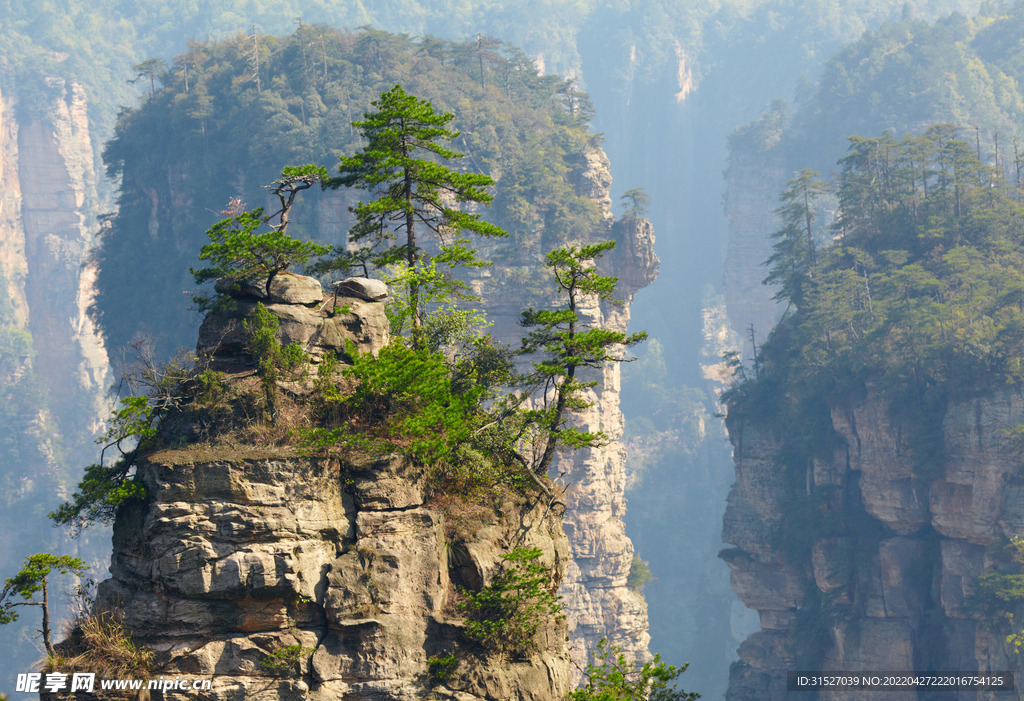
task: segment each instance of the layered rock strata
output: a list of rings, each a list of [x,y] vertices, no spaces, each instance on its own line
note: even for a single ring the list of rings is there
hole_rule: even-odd
[[[479,586],[490,582],[504,553],[518,546],[540,548],[554,587],[565,576],[570,552],[557,515],[543,505],[503,503],[496,510],[480,509],[478,527],[455,553],[443,513],[424,498],[419,470],[398,457],[337,459],[303,457],[286,448],[252,448],[203,442],[146,455],[137,471],[148,498],[121,512],[115,525],[111,577],[99,586],[98,609],[118,611],[138,642],[155,650],[158,675],[213,678],[213,689],[198,696],[207,699],[359,699],[558,700],[569,690],[569,659],[564,621],[545,621],[534,654],[509,659],[486,653],[463,634],[464,623],[454,608],[454,579]],[[352,298],[338,300],[350,310],[330,318],[316,315],[316,305],[271,304],[266,307],[280,319],[282,342],[288,338],[290,318],[303,316],[318,320],[307,323],[322,350],[353,341],[363,353],[380,347],[383,338],[349,329],[381,329],[384,304]],[[238,359],[228,343],[212,344],[202,339],[228,336],[240,317],[209,316],[200,334],[200,346],[214,360]],[[429,658],[455,653],[459,664],[448,680],[431,674]],[[287,650],[297,650],[294,662],[275,672],[266,666]],[[330,340],[324,329],[337,333],[340,339]]]
[[[829,459],[815,460],[806,473],[806,490],[825,488],[822,509],[845,528],[814,540],[809,555],[789,555],[777,537],[788,493],[775,457],[780,446],[773,436],[731,415],[728,426],[735,451],[737,481],[730,494],[722,538],[736,547],[723,553],[730,565],[733,588],[746,605],[759,611],[762,630],[749,637],[738,650],[742,663],[732,669],[728,698],[732,701],[786,699],[786,672],[800,664],[801,649],[815,639],[812,624],[824,627],[819,663],[823,670],[940,670],[984,673],[1019,670],[1019,659],[1006,637],[1015,627],[984,619],[968,605],[979,576],[1006,567],[1005,547],[1009,539],[1024,534],[1024,480],[1006,429],[1024,424],[1024,396],[1006,389],[982,398],[951,403],[943,420],[945,459],[933,480],[921,478],[908,442],[909,427],[893,419],[887,403],[870,387],[866,398],[832,406],[830,422],[841,440]],[[917,691],[822,691],[818,698],[831,700],[918,699]],[[941,699],[1018,699],[1018,692],[958,691]]]

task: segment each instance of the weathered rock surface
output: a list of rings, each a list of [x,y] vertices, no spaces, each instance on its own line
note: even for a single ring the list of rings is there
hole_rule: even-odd
[[[279,320],[279,337],[283,345],[298,343],[310,356],[313,362],[318,362],[325,352],[333,351],[343,359],[348,357],[346,342],[354,342],[359,350],[375,354],[388,343],[388,323],[382,303],[367,301],[353,297],[337,297],[320,293],[323,303],[317,306],[307,306],[304,302],[287,303],[269,303],[264,306]],[[246,349],[249,336],[244,324],[249,323],[259,301],[247,298],[244,291],[235,291],[238,297],[231,299],[225,308],[208,314],[200,327],[197,344],[197,355],[206,359],[212,369],[230,371],[251,366],[251,359]],[[333,308],[326,309],[334,303],[342,310],[335,315]],[[316,280],[305,278],[315,282],[318,291],[321,287]]]
[[[389,294],[388,288],[383,281],[375,279],[362,277],[350,277],[334,283],[333,288],[340,296],[357,298],[369,301],[381,301],[387,298]]]
[[[285,450],[194,446],[149,455],[139,473],[152,499],[121,514],[116,525],[111,578],[100,584],[98,602],[101,609],[120,609],[137,642],[154,649],[161,676],[213,677],[213,688],[202,699],[427,699],[437,694],[462,699],[560,699],[570,686],[565,623],[549,622],[536,653],[526,659],[504,660],[478,653],[461,635],[462,620],[454,613],[443,515],[425,504],[415,474],[402,460],[391,458],[351,462],[298,457]],[[569,547],[555,516],[528,508],[484,525],[491,538],[485,570],[492,573],[501,555],[519,542],[540,548],[557,581],[565,574]],[[275,650],[295,644],[306,649],[297,668],[276,676],[261,666]],[[454,652],[460,660],[456,674],[442,686],[428,676],[428,657]]]
[[[488,651],[463,634],[464,622],[455,605],[456,581],[477,588],[490,583],[505,554],[516,547],[539,548],[553,591],[566,575],[570,553],[559,515],[542,503],[514,503],[508,498],[495,509],[476,506],[477,529],[457,538],[446,527],[445,512],[425,501],[421,469],[400,457],[313,458],[299,455],[287,448],[198,443],[156,452],[143,458],[137,473],[148,496],[121,511],[115,524],[111,577],[98,586],[97,609],[119,612],[137,642],[156,652],[155,669],[161,677],[213,678],[213,688],[199,697],[211,700],[369,699],[406,700],[445,697],[467,701],[500,700],[559,701],[569,689],[568,631],[563,618],[544,621],[532,652],[510,658]],[[347,338],[362,352],[376,351],[387,334],[382,304],[345,297],[349,311],[331,320],[300,304],[266,306],[280,319],[280,340],[335,350]],[[209,315],[203,329],[220,331],[214,359],[237,351],[238,320],[257,303],[236,298],[236,312]],[[430,657],[454,654],[459,663],[449,678],[441,680],[430,674]],[[295,651],[295,659],[278,671],[266,667],[283,648]],[[344,328],[372,328],[384,332],[356,337]]]
[[[733,667],[727,699],[733,701],[785,698],[786,670],[798,669],[794,651],[807,641],[793,637],[797,620],[825,622],[828,633],[820,669],[840,671],[908,671],[928,669],[968,672],[1020,671],[1012,645],[1005,640],[1009,627],[984,625],[977,614],[966,607],[978,577],[998,566],[990,549],[1024,533],[1019,461],[1009,445],[1006,429],[1024,423],[1024,396],[1014,390],[1000,390],[986,397],[950,404],[944,420],[945,461],[930,484],[914,474],[914,456],[907,443],[908,427],[893,419],[885,403],[870,386],[865,398],[832,407],[832,425],[842,440],[830,460],[817,460],[807,474],[807,485],[831,489],[823,506],[838,523],[857,523],[845,535],[816,539],[808,556],[786,555],[773,537],[784,516],[785,482],[772,458],[779,446],[772,436],[731,417],[728,424],[735,451],[737,483],[732,487],[722,537],[736,548],[722,553],[732,570],[732,586],[743,603],[761,613],[762,629],[740,647],[741,664]],[[916,691],[823,691],[818,698],[832,700],[917,699]],[[1017,692],[959,691],[948,699],[1017,699]],[[810,606],[815,600],[845,613],[829,620]]]
[[[215,291],[222,294],[227,294],[241,298],[249,298],[277,304],[298,304],[305,305],[318,304],[323,300],[324,292],[320,283],[316,278],[300,275],[287,270],[274,276],[271,282],[269,297],[266,288],[266,280],[222,278],[215,285]]]

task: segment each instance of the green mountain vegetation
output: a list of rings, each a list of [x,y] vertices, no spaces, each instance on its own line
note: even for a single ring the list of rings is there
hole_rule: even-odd
[[[745,423],[775,428],[783,444],[775,459],[791,487],[776,541],[778,549],[797,561],[808,559],[814,540],[839,535],[870,539],[880,535],[882,526],[864,513],[859,499],[845,499],[843,509],[829,505],[831,487],[807,487],[807,470],[813,459],[828,456],[837,444],[829,406],[872,391],[888,401],[893,420],[909,428],[908,442],[915,460],[915,477],[924,483],[938,476],[943,464],[943,420],[949,400],[981,395],[1003,385],[1019,386],[1024,376],[1020,359],[1024,345],[1024,237],[1022,191],[998,169],[980,162],[973,144],[958,138],[957,127],[936,124],[919,136],[853,137],[833,194],[839,204],[835,221],[826,228],[816,219],[816,198],[827,196],[829,187],[807,169],[787,184],[778,213],[781,219],[769,276],[779,284],[777,298],[787,304],[787,312],[749,367],[735,364],[737,381],[722,399],[729,404],[729,430],[739,433]],[[807,665],[823,650],[829,622],[849,613],[842,605],[812,597],[794,627],[794,639]]]
[[[462,134],[452,145],[466,153],[465,166],[496,179],[494,208],[484,215],[510,233],[509,243],[491,256],[506,263],[527,263],[532,248],[548,250],[567,241],[585,239],[598,216],[594,203],[576,195],[567,177],[582,165],[583,151],[600,140],[586,129],[592,109],[585,95],[555,76],[538,76],[532,61],[512,46],[483,52],[474,43],[458,44],[427,37],[419,41],[370,29],[346,32],[305,25],[289,37],[239,37],[208,44],[192,43],[188,52],[174,60],[178,70],[160,73],[161,86],[139,108],[124,111],[105,153],[109,174],[122,180],[118,214],[111,218],[98,255],[100,268],[96,306],[109,343],[118,348],[141,331],[155,335],[163,353],[192,342],[195,327],[183,294],[193,286],[188,270],[208,228],[231,198],[261,204],[266,196],[262,186],[276,179],[283,165],[312,162],[335,170],[339,156],[354,154],[362,139],[352,126],[382,91],[400,83],[441,110],[456,114],[451,125]],[[326,223],[300,212],[289,231],[298,236],[336,245],[344,239],[344,218]],[[306,195],[301,202],[312,204],[319,195]]]
[[[1018,307],[1012,298],[1023,272],[1017,218],[1020,214],[1022,149],[1018,137],[1024,124],[1024,98],[1018,87],[1022,67],[1020,37],[1024,4],[984,5],[974,20],[957,13],[931,24],[904,15],[844,47],[826,62],[818,85],[805,84],[796,112],[777,99],[758,120],[734,131],[729,140],[733,152],[780,154],[792,170],[808,165],[834,173],[833,179],[805,169],[787,184],[777,216],[780,227],[766,274],[786,312],[751,367],[737,369],[744,377],[729,397],[748,416],[813,416],[810,405],[862,390],[867,381],[883,389],[898,408],[918,426],[915,439],[923,471],[937,457],[936,420],[949,397],[982,391],[996,382],[1017,382]],[[823,437],[807,427],[805,445]],[[857,133],[882,134],[876,137],[849,137]]]
[[[916,18],[907,10],[899,20],[885,23],[838,50],[825,64],[816,84],[803,77],[796,87],[796,109],[779,99],[770,105],[761,119],[736,130],[730,137],[731,150],[782,152],[792,172],[808,165],[827,174],[847,146],[846,138],[852,134],[893,133],[919,133],[932,124],[953,124],[965,129],[960,137],[971,142],[984,162],[1015,173],[1014,152],[1024,124],[1024,95],[1019,86],[1024,76],[1024,50],[1012,37],[1019,36],[1024,22],[1024,4],[1007,5],[984,4],[973,20],[956,11],[932,24]]]

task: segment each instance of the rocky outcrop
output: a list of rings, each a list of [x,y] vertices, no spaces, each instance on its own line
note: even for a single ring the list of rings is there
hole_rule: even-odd
[[[477,587],[491,583],[505,553],[516,547],[540,548],[554,590],[569,567],[569,548],[557,513],[542,505],[506,499],[493,508],[480,508],[474,532],[456,541],[443,510],[425,498],[421,469],[398,457],[315,458],[274,446],[258,448],[207,442],[154,452],[143,458],[137,471],[148,497],[121,511],[115,524],[111,576],[98,587],[97,609],[118,612],[138,643],[154,650],[158,675],[213,678],[213,690],[199,694],[203,699],[425,699],[557,701],[570,689],[566,623],[554,618],[543,623],[533,652],[510,658],[486,651],[463,634],[464,620],[455,607],[456,581]],[[293,316],[307,315],[302,329],[319,324],[305,340],[307,350],[343,347],[343,340],[353,341],[361,352],[373,352],[388,337],[382,304],[351,298],[338,299],[349,310],[330,318],[300,304],[266,306],[281,320],[280,341],[289,341]],[[200,349],[213,348],[213,360],[223,359],[231,346],[204,342],[223,328],[229,338],[246,303],[239,300],[235,312],[210,314],[200,334]],[[431,671],[431,657],[455,655],[456,669],[443,677]],[[350,333],[352,327],[379,330],[383,335]]]
[[[361,351],[376,353],[388,343],[388,324],[383,304],[353,296],[344,296],[325,293],[315,278],[291,274],[276,275],[266,307],[279,321],[279,338],[284,346],[297,342],[315,363],[326,353],[333,352],[343,359],[348,357],[347,342],[354,342]],[[263,284],[232,285],[226,282],[217,284],[223,290],[230,291],[230,299],[219,311],[206,316],[200,328],[197,343],[197,355],[214,370],[229,372],[252,365],[247,349],[249,334],[246,328],[260,299],[265,296]]]
[[[796,669],[801,644],[807,645],[811,622],[825,627],[819,664],[822,670],[952,670],[966,672],[1018,671],[1018,659],[1005,635],[1015,630],[984,620],[967,605],[978,577],[1007,563],[1002,546],[1024,531],[1024,489],[1019,484],[1020,461],[1009,442],[1007,430],[1024,423],[1024,396],[1008,388],[977,399],[950,403],[943,422],[945,459],[933,480],[917,477],[906,425],[893,419],[887,403],[869,386],[866,398],[832,406],[831,420],[840,442],[830,458],[815,460],[806,475],[806,490],[825,488],[822,508],[840,527],[826,537],[816,537],[805,555],[789,553],[777,537],[789,485],[774,458],[779,446],[773,436],[732,416],[728,425],[735,452],[737,480],[730,495],[722,537],[736,547],[723,553],[731,569],[733,589],[747,606],[759,610],[762,630],[740,645],[741,665],[733,667],[728,698],[733,700],[786,698],[786,671]],[[821,699],[917,699],[915,691],[821,692]],[[1018,698],[1015,692],[960,692],[956,699]]]
[[[413,470],[399,459],[353,462],[298,457],[283,450],[194,447],[149,455],[139,473],[151,500],[122,515],[116,524],[111,578],[101,583],[98,606],[121,611],[137,642],[154,649],[160,675],[213,678],[213,689],[201,698],[334,699],[417,699],[447,696],[466,701],[477,699],[561,699],[569,686],[564,624],[551,623],[533,657],[505,661],[472,651],[461,631],[463,622],[451,609],[454,595],[443,515],[425,504]],[[554,516],[508,506],[510,519],[494,518],[493,554],[505,553],[521,536],[520,522],[531,527],[523,543],[542,548],[544,561],[560,579],[567,565],[568,547]],[[442,684],[430,676],[428,658],[451,653],[460,659],[456,674]],[[297,663],[276,674],[264,665],[277,649],[302,646]],[[483,572],[493,571],[496,561],[481,562]]]
[[[578,415],[577,423],[586,430],[604,431],[611,441],[606,445],[567,456],[554,466],[552,477],[562,473],[567,484],[565,527],[572,549],[573,559],[561,592],[569,615],[575,683],[601,638],[606,638],[634,660],[649,660],[647,606],[642,594],[629,588],[626,584],[635,550],[625,528],[626,450],[621,441],[625,424],[619,406],[621,387],[621,369],[619,363],[608,363],[595,378],[599,383],[589,398],[593,405]],[[658,259],[653,250],[653,229],[646,219],[618,221],[614,229],[619,246],[608,267],[621,278],[618,292],[625,303],[622,307],[609,304],[594,305],[583,310],[581,315],[586,322],[625,333],[629,322],[629,306],[637,290],[652,282],[657,273]]]
[[[297,304],[308,305],[320,303],[323,299],[323,290],[319,281],[315,278],[285,271],[274,276],[271,282],[268,296],[265,280],[258,281],[250,279],[238,280],[231,278],[223,278],[217,281],[215,288],[216,293],[226,294],[245,299],[252,299],[275,304]]]

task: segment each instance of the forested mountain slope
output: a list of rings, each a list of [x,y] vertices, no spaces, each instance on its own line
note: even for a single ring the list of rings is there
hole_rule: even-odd
[[[795,173],[806,167],[832,178],[837,169],[835,162],[846,152],[849,135],[920,133],[931,124],[948,123],[960,128],[960,138],[971,143],[977,157],[1015,181],[1020,150],[1018,143],[1024,118],[1024,95],[1020,90],[1020,47],[1004,37],[1018,36],[1024,27],[1021,3],[1001,8],[988,8],[971,20],[957,12],[932,24],[909,17],[887,24],[840,49],[827,61],[817,83],[805,82],[796,106],[776,100],[760,119],[736,130],[731,136],[726,213],[730,220],[729,259],[726,268],[727,296],[734,325],[744,331],[751,323],[763,338],[775,321],[774,291],[759,284],[765,270],[760,265],[771,253],[769,237],[776,224],[769,212],[777,207],[775,196]],[[820,213],[827,221],[833,216],[837,200],[827,197],[819,201]],[[823,241],[830,235],[822,228]]]
[[[788,668],[1016,671],[1012,619],[1020,600],[1007,586],[1020,575],[1012,539],[1019,535],[1020,306],[1015,300],[1024,274],[1019,141],[1023,104],[1017,88],[1018,46],[1001,38],[1021,35],[1021,5],[987,9],[971,20],[955,14],[932,25],[905,17],[864,36],[835,54],[794,114],[780,101],[758,121],[733,133],[727,211],[731,216],[730,256],[745,263],[729,270],[735,284],[727,289],[733,319],[767,330],[782,315],[768,339],[756,334],[757,355],[736,369],[727,422],[738,468],[723,529],[734,589],[761,617],[762,630],[746,640],[731,676],[729,699],[782,698],[779,673]],[[772,285],[754,295],[756,268]],[[843,691],[822,691],[819,698],[846,698]],[[855,692],[867,698],[891,696],[876,692]],[[922,698],[946,698],[930,690]]]

